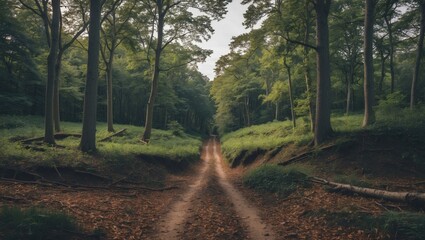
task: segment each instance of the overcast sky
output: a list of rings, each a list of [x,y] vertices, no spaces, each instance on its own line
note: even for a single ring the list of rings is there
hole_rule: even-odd
[[[245,28],[242,24],[244,20],[243,15],[247,7],[240,4],[240,1],[232,1],[232,3],[228,5],[228,12],[224,19],[218,22],[214,21],[212,25],[215,30],[214,34],[209,41],[201,44],[200,45],[201,48],[213,50],[213,54],[203,63],[198,64],[199,71],[210,78],[210,80],[213,80],[215,76],[214,71],[215,63],[219,58],[219,57],[228,53],[229,51],[229,46],[228,46],[231,41],[232,36],[237,36],[241,34],[249,31],[250,30]]]

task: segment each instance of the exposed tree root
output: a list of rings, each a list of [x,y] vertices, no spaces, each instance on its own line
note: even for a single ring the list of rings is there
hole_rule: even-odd
[[[283,162],[278,163],[278,165],[284,166],[300,161],[309,157],[315,154],[319,151],[328,150],[338,145],[333,144],[331,145],[329,145],[318,148],[316,148],[310,151],[307,151],[291,158]]]

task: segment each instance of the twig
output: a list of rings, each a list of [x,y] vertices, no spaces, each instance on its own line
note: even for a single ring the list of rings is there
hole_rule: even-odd
[[[375,204],[381,207],[387,211],[391,211],[387,208],[382,204],[376,201],[374,201]]]
[[[79,170],[74,170],[75,173],[79,173],[93,176],[104,180],[110,181],[112,180],[108,177],[106,177],[95,173]]]
[[[61,174],[57,168],[55,164],[53,166],[56,172],[61,179],[64,180],[64,179]]]

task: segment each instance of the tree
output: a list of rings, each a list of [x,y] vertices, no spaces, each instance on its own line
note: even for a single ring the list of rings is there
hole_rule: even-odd
[[[410,105],[410,109],[413,109],[415,105],[416,97],[415,95],[417,90],[418,79],[419,75],[421,59],[422,59],[423,45],[424,38],[425,32],[425,1],[423,0],[419,0],[418,2],[421,16],[420,19],[420,30],[418,38],[415,63],[411,87]]]
[[[317,78],[316,111],[315,119],[314,144],[317,145],[321,144],[333,132],[330,121],[331,106],[330,91],[331,93],[330,78],[329,38],[328,16],[329,14],[331,4],[331,0],[314,0],[313,3],[316,15],[316,46],[313,46],[308,43],[295,39],[281,36],[287,41],[307,47],[311,48],[316,50],[317,68],[316,66]],[[252,3],[245,14],[244,13],[246,26],[251,26],[260,20],[263,16],[268,14],[271,17],[275,17],[276,13],[278,18],[285,10],[282,4],[286,1],[271,1],[267,0],[259,1],[245,0],[241,2],[244,4]],[[303,4],[304,10],[308,11],[308,4]],[[292,4],[298,3],[298,1],[293,1],[287,0]]]
[[[48,74],[46,87],[45,102],[45,127],[44,142],[51,144],[55,144],[53,124],[53,103],[54,87],[54,83],[56,76],[56,67],[57,55],[59,44],[59,35],[60,13],[60,0],[52,0],[52,11],[51,36],[50,49],[47,62],[48,68]]]
[[[19,21],[24,14],[17,14],[14,1],[3,1],[0,5],[0,85],[0,114],[35,114],[36,111],[42,111],[36,106],[35,102],[42,102],[37,95],[40,90],[45,88],[42,82],[42,78],[35,62],[33,58],[40,50],[35,40],[31,38],[27,26],[23,27],[23,23]]]
[[[145,16],[152,16],[151,20],[150,29],[151,34],[148,38],[147,42],[149,47],[154,49],[154,61],[152,71],[151,89],[146,112],[145,129],[142,137],[142,141],[149,142],[151,135],[155,102],[158,92],[158,84],[160,73],[161,56],[164,49],[171,43],[177,40],[187,42],[189,46],[191,41],[201,41],[201,38],[208,39],[213,30],[210,25],[211,19],[219,20],[226,12],[226,5],[231,1],[227,0],[204,0],[200,1],[184,0],[179,1],[165,0],[158,0],[154,2],[148,0],[140,1],[142,8],[147,12]],[[189,9],[196,9],[200,11],[201,15],[195,16]],[[156,39],[152,36],[156,31]],[[152,44],[154,39],[156,44]]]
[[[62,58],[65,52],[77,39],[86,29],[88,22],[86,19],[86,11],[85,4],[86,0],[63,0],[63,8],[66,9],[64,16],[63,15],[61,9],[59,9],[59,24],[58,47],[55,66],[55,72],[53,88],[53,103],[52,107],[53,117],[53,122],[56,133],[61,130],[60,125],[59,96],[59,91],[60,77],[62,62]],[[51,49],[53,35],[51,36],[54,30],[52,29],[53,25],[49,15],[50,11],[48,3],[48,0],[33,0],[29,1],[23,0],[18,1],[27,9],[42,19],[44,28],[44,33],[46,37],[47,45]],[[65,35],[71,35],[70,40],[64,43]],[[67,25],[64,29],[64,21]]]
[[[109,9],[106,15],[102,18],[103,24],[101,30],[102,35],[101,50],[101,55],[106,68],[105,75],[107,86],[107,127],[109,132],[114,132],[113,123],[113,100],[112,96],[113,92],[112,88],[113,66],[114,55],[117,48],[126,38],[126,35],[129,31],[129,21],[132,16],[132,10],[134,9],[136,2],[131,2],[120,0],[110,3]]]
[[[56,66],[56,72],[54,84],[53,116],[54,120],[55,132],[61,132],[60,121],[60,101],[59,97],[60,85],[60,80],[62,64],[62,59],[64,54],[73,44],[86,30],[89,23],[86,17],[86,0],[67,0],[65,1],[67,8],[66,12],[63,17],[61,11],[60,14],[59,46]],[[65,24],[67,27],[63,28]]]
[[[365,4],[364,33],[364,107],[364,115],[362,127],[366,127],[373,123],[374,123],[375,119],[373,107],[375,105],[374,84],[374,79],[373,56],[373,29],[375,18],[375,7],[378,0],[365,0]]]
[[[363,5],[362,1],[353,1],[342,0],[335,2],[334,7],[336,14],[332,19],[331,24],[332,31],[331,40],[332,45],[331,46],[333,58],[333,66],[341,72],[345,87],[345,113],[348,115],[352,106],[355,81],[357,77],[361,72],[360,66],[363,64],[362,59],[362,41],[363,23],[364,21],[362,15]]]
[[[390,69],[391,85],[390,92],[393,93],[394,91],[395,83],[394,62],[394,50],[395,44],[394,40],[393,27],[392,19],[396,13],[396,11],[398,0],[385,0],[384,9],[384,13],[383,15],[387,29],[389,41],[389,51]]]
[[[83,116],[83,120],[82,135],[80,145],[80,149],[84,152],[91,152],[96,151],[96,122],[97,100],[97,81],[99,76],[99,72],[98,68],[99,64],[100,38],[100,19],[102,4],[102,0],[90,0],[90,18],[88,52],[87,70]]]
[[[316,146],[324,142],[324,141],[332,132],[330,120],[331,108],[331,103],[330,94],[331,90],[330,83],[330,69],[329,46],[329,35],[328,18],[331,2],[331,0],[317,0],[313,3],[315,4],[316,18],[316,40],[317,48],[316,46],[317,56],[317,84],[316,107],[316,114],[314,138],[314,143]]]

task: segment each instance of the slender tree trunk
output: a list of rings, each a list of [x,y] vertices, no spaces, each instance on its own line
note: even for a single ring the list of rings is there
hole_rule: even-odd
[[[309,109],[310,131],[314,133],[314,120],[315,122],[314,110],[313,93],[311,88],[312,78],[311,80],[310,63],[309,56],[310,48],[306,46],[304,46],[304,64],[305,70],[304,74],[306,85],[306,94],[308,99]],[[306,7],[305,29],[306,27],[304,38],[304,42],[309,44],[310,40],[310,23],[311,13],[309,9],[309,1],[305,1],[306,4],[305,9]]]
[[[389,45],[390,49],[389,50],[389,56],[390,64],[389,62],[390,69],[391,85],[390,92],[392,93],[394,92],[395,84],[394,62],[394,42],[392,28],[392,23],[391,25],[389,18],[388,20],[388,16],[385,16],[384,19],[386,23],[388,29]]]
[[[100,37],[100,19],[102,4],[102,0],[90,0],[90,22],[89,33],[88,56],[87,70],[84,103],[82,136],[80,144],[80,149],[84,152],[91,152],[96,151],[96,122],[97,100],[97,82],[99,75],[98,67],[99,63]]]
[[[153,73],[151,85],[151,89],[150,96],[148,101],[146,113],[145,128],[142,138],[142,141],[149,142],[151,135],[152,128],[155,99],[157,95],[158,87],[158,83],[160,70],[159,68],[160,64],[160,60],[162,49],[163,35],[164,23],[165,13],[163,12],[163,8],[162,1],[158,1],[158,9],[159,15],[157,27],[157,45],[155,51],[155,60]]]
[[[316,146],[324,142],[327,137],[332,133],[330,118],[331,110],[331,105],[330,94],[331,96],[330,77],[329,38],[328,17],[331,1],[329,0],[316,0],[315,4],[316,12],[316,31],[317,36],[316,40],[317,44],[317,85],[316,108],[315,128],[314,135],[314,143]]]
[[[291,117],[293,128],[297,127],[296,126],[296,118],[294,109],[293,96],[292,91],[293,93],[292,86],[292,78],[290,66],[287,64],[286,57],[284,59],[284,64],[287,71],[288,76],[289,94],[290,103],[291,113]]]
[[[111,50],[109,54],[109,60],[107,64],[106,70],[107,90],[107,120],[108,132],[115,132],[114,128],[113,127],[113,87],[112,83],[113,71],[113,61],[115,49],[114,46],[115,45],[114,41],[113,41]]]
[[[52,0],[52,11],[53,9],[51,28],[51,40],[50,49],[47,62],[48,68],[48,75],[46,88],[45,99],[45,127],[44,142],[51,144],[55,144],[54,133],[53,113],[53,109],[54,83],[56,74],[55,72],[55,68],[57,56],[57,52],[59,47],[59,33],[60,11],[60,0]]]
[[[375,12],[376,0],[365,0],[365,18],[364,23],[365,27],[364,40],[364,107],[365,105],[364,113],[364,117],[362,127],[366,127],[375,122],[375,118],[373,108],[375,104],[374,85],[373,52],[373,29],[375,18],[374,16]]]
[[[413,77],[411,87],[410,110],[411,109],[413,109],[415,105],[415,101],[416,95],[415,97],[417,85],[420,69],[420,65],[422,56],[425,27],[425,1],[421,0],[420,3],[421,16],[420,25],[420,32],[417,45],[416,61],[415,64]]]
[[[275,105],[275,120],[278,121],[279,119],[279,100],[278,100]]]
[[[244,107],[246,118],[246,126],[251,126],[250,112],[249,107],[249,96],[246,96],[245,99],[244,103]]]
[[[347,80],[347,90],[346,107],[346,115],[349,115],[350,110],[350,106],[352,93],[352,89],[353,75],[355,74],[351,73],[350,74],[350,75],[348,79]]]
[[[59,49],[59,52],[57,58],[55,67],[56,69],[54,88],[54,101],[53,112],[54,122],[55,132],[59,132],[61,131],[60,122],[60,97],[59,99],[60,93],[60,79],[62,59],[63,54],[63,50]]]
[[[384,52],[382,48],[381,50],[379,50],[381,61],[381,74],[378,86],[378,94],[382,94],[383,88],[383,84],[385,77],[385,63],[386,57],[384,56]]]

